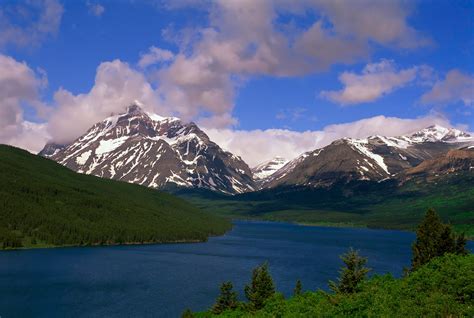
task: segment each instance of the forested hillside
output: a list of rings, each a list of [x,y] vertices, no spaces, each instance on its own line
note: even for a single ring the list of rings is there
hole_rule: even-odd
[[[71,245],[90,245],[187,241],[201,241],[212,235],[222,234],[232,226],[228,221],[205,213],[184,201],[171,195],[140,186],[76,173],[50,160],[10,146],[0,145],[0,248],[37,247]]]

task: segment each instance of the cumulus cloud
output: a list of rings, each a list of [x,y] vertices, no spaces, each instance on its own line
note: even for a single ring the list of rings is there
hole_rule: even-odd
[[[60,143],[69,142],[83,134],[89,128],[94,124],[113,114],[119,113],[124,111],[126,107],[136,100],[144,104],[145,109],[154,112],[165,115],[171,115],[166,109],[160,107],[160,101],[155,91],[143,74],[131,68],[128,64],[118,60],[101,63],[97,69],[94,85],[88,93],[75,95],[63,88],[59,89],[54,96],[56,108],[49,121],[49,131],[54,141]]]
[[[430,114],[426,116],[414,119],[408,119],[393,117],[377,116],[348,123],[328,125],[321,130],[300,132],[281,129],[255,130],[241,130],[206,128],[205,130],[212,140],[228,151],[240,156],[252,167],[262,162],[272,159],[277,156],[285,158],[292,159],[305,152],[326,146],[334,140],[346,137],[359,138],[365,138],[372,135],[397,136],[410,133],[427,127],[433,124],[438,124],[447,127],[451,127],[449,120],[439,114]]]
[[[63,6],[56,0],[39,0],[37,1],[28,1],[23,4],[12,4],[0,5],[0,48],[9,45],[14,45],[22,47],[29,47],[38,45],[48,37],[56,34],[60,25],[63,12]]]
[[[138,64],[141,68],[144,68],[150,65],[156,64],[160,62],[164,62],[172,60],[174,58],[174,54],[171,51],[159,48],[153,46],[149,48],[149,52],[145,54],[142,54]]]
[[[424,104],[430,104],[441,105],[459,102],[460,101],[467,106],[474,105],[474,76],[463,73],[457,69],[453,69],[447,73],[445,79],[437,81],[431,89],[421,97],[421,102]]]
[[[173,105],[183,118],[194,118],[202,113],[214,113],[215,125],[230,124],[236,121],[230,115],[234,106],[234,98],[238,89],[249,77],[262,75],[283,77],[304,75],[326,70],[334,64],[349,64],[369,58],[373,43],[392,48],[415,48],[429,44],[428,40],[407,24],[407,20],[411,13],[411,8],[404,1],[385,1],[365,0],[344,2],[320,0],[288,1],[219,0],[212,3],[202,2],[198,5],[193,1],[185,1],[175,5],[163,4],[164,8],[176,10],[188,6],[207,11],[209,16],[209,24],[205,27],[188,28],[176,31],[166,30],[166,38],[174,41],[179,49],[175,54],[154,47],[150,48],[150,52],[142,56],[138,64],[143,68],[166,61],[150,78],[154,78],[165,104]],[[316,12],[314,21],[306,28],[293,22],[298,19],[306,18],[311,12]],[[280,19],[282,14],[291,19]],[[223,121],[224,116],[230,120]]]
[[[432,44],[431,40],[407,24],[407,19],[413,11],[413,5],[408,2],[400,1],[384,1],[362,0],[349,1],[339,0],[309,0],[317,8],[321,9],[327,15],[334,26],[335,31],[342,34],[350,35],[362,40],[369,39],[373,41],[390,47],[407,48],[413,48],[426,46]]]
[[[408,84],[416,79],[419,68],[415,67],[406,69],[398,70],[394,62],[390,60],[381,60],[380,62],[367,64],[360,74],[349,72],[343,72],[338,78],[344,86],[343,90],[333,91],[321,91],[320,96],[339,104],[346,105],[372,102],[393,91]]]
[[[37,113],[44,116],[47,112],[47,108],[40,102],[39,93],[46,83],[44,77],[31,69],[26,63],[17,61],[10,57],[0,54],[0,143],[9,144],[25,148],[31,151],[37,151],[43,146],[48,137],[45,129],[45,125],[25,121],[23,114],[24,112],[23,107],[32,107],[36,109]]]
[[[228,129],[238,123],[232,112],[237,91],[252,76],[270,76],[285,77],[306,75],[326,70],[335,64],[349,64],[369,58],[374,44],[396,49],[415,48],[429,44],[428,40],[407,23],[411,11],[406,2],[369,0],[348,1],[305,0],[297,2],[285,0],[269,1],[239,0],[218,0],[214,2],[197,2],[193,0],[169,3],[165,7],[171,10],[178,10],[190,5],[199,10],[206,10],[209,18],[208,25],[175,31],[167,30],[164,34],[179,48],[174,52],[153,46],[141,56],[137,64],[140,71],[119,60],[101,63],[97,69],[94,85],[86,94],[76,94],[64,88],[58,89],[54,96],[55,109],[49,117],[47,128],[23,121],[20,105],[24,101],[37,101],[39,84],[32,85],[34,94],[18,94],[8,118],[15,128],[25,132],[39,131],[38,135],[50,134],[56,143],[69,142],[81,135],[96,122],[111,114],[123,111],[125,106],[137,99],[149,110],[164,115],[176,115],[186,120],[194,120],[206,127],[212,139],[247,160],[253,165],[260,161],[279,155],[290,158],[331,141],[341,136],[364,135],[364,130],[354,124],[339,131],[337,126],[330,126],[321,131],[297,132],[286,130],[268,130],[246,131]],[[25,45],[39,42],[58,31],[63,9],[56,0],[38,1],[39,18],[25,28],[16,26],[9,17],[9,11],[4,8],[0,9],[0,47],[8,44]],[[355,75],[352,79],[387,72],[390,64],[383,66],[369,65],[365,68],[368,74]],[[88,2],[90,12],[98,16],[104,13],[104,6]],[[391,88],[381,87],[382,95],[405,83],[393,80]],[[391,70],[409,82],[410,70]],[[315,17],[307,26],[293,21]],[[364,123],[369,126],[389,119],[384,118]],[[40,73],[33,71],[33,78],[40,79]],[[283,14],[290,19],[280,19]]]
[[[99,17],[105,12],[105,7],[102,5],[98,3],[92,3],[88,1],[87,4],[86,2],[88,8],[89,14]]]

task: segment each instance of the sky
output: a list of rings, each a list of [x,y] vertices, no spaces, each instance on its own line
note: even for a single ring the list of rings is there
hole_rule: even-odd
[[[135,100],[140,101],[148,111],[196,122],[219,145],[241,157],[251,166],[278,156],[292,159],[303,152],[324,146],[336,139],[344,137],[364,138],[370,135],[402,135],[436,124],[474,132],[474,1],[320,0],[218,0],[214,1],[102,0],[91,1],[29,0],[24,1],[2,0],[0,4],[0,143],[12,144],[36,153],[48,142],[67,144],[80,136],[95,123],[114,113],[120,113]]]

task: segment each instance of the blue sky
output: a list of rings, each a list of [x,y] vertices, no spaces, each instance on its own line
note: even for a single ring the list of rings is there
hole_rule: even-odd
[[[7,1],[0,3],[0,11],[6,22],[0,22],[0,55],[28,68],[38,83],[30,87],[21,82],[18,87],[35,92],[22,96],[22,90],[16,90],[14,103],[2,107],[17,115],[14,123],[4,122],[14,129],[0,135],[8,143],[27,144],[27,148],[41,148],[40,142],[52,138],[64,142],[75,137],[105,114],[120,111],[125,105],[109,105],[136,99],[146,103],[152,111],[196,121],[208,129],[211,137],[225,130],[231,138],[237,138],[231,133],[275,129],[297,132],[324,132],[330,126],[383,116],[389,118],[413,120],[413,130],[431,121],[443,123],[474,131],[473,83],[474,65],[474,1],[346,1],[340,8],[327,1],[271,1],[180,1],[176,2],[148,1],[71,1],[45,0],[33,5],[29,2]],[[24,122],[32,124],[44,124],[39,129],[48,136],[40,140],[27,140]],[[76,129],[57,121],[76,119],[79,113],[85,118]],[[289,152],[289,157],[315,144],[307,143]],[[238,150],[231,141],[219,141],[241,155],[243,145]],[[411,128],[404,124],[398,129],[389,130],[388,134],[402,133]],[[365,132],[355,131],[347,130],[346,134],[361,137]],[[368,133],[378,132],[384,124],[377,123]],[[147,55],[152,60],[140,64],[140,60]],[[348,81],[339,79],[344,72]]]

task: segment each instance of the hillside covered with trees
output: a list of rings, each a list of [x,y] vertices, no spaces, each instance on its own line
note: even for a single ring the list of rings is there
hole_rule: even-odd
[[[231,227],[230,222],[219,217],[209,215],[182,200],[171,195],[141,186],[76,173],[50,160],[10,146],[0,145],[0,248],[42,247],[72,245],[103,245],[110,244],[200,241],[206,240],[208,236],[222,234]]]

